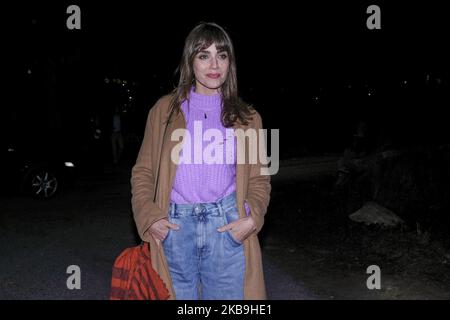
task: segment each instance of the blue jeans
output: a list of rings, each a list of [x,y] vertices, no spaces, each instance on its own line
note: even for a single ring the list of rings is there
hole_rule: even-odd
[[[164,248],[177,300],[196,300],[200,299],[209,300],[242,300],[244,296],[245,257],[242,243],[234,239],[230,231],[218,232],[216,229],[239,218],[236,203],[236,192],[235,192],[215,202],[208,203],[180,204],[170,203],[169,210],[169,222],[179,225],[180,229],[176,230],[169,229],[169,233],[162,243]]]

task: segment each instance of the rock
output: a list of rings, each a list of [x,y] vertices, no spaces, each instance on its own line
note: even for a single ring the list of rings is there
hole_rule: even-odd
[[[367,202],[358,210],[350,215],[349,218],[354,221],[358,222],[362,222],[368,225],[373,224],[379,224],[384,226],[393,227],[404,222],[401,218],[388,209],[374,202]]]

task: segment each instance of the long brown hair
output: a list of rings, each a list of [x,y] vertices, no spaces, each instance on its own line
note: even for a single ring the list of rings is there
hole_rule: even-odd
[[[224,127],[231,127],[237,121],[245,125],[253,118],[251,116],[253,108],[242,101],[238,94],[236,65],[234,49],[230,37],[224,29],[215,23],[210,23],[202,22],[195,27],[189,34],[186,39],[182,56],[180,63],[176,71],[179,72],[179,81],[178,85],[173,91],[173,99],[171,104],[172,114],[175,110],[176,114],[181,111],[181,105],[184,100],[189,99],[189,93],[192,87],[195,83],[195,76],[193,67],[193,63],[196,56],[200,51],[204,50],[213,44],[215,44],[218,50],[224,50],[228,55],[230,64],[227,77],[220,90],[222,100],[221,121]]]

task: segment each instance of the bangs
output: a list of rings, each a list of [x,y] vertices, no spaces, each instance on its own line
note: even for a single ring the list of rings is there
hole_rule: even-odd
[[[194,49],[196,53],[206,49],[212,45],[212,44],[216,44],[217,51],[225,51],[231,55],[231,44],[226,35],[222,33],[219,29],[215,28],[205,28],[199,32],[197,41],[195,43]]]

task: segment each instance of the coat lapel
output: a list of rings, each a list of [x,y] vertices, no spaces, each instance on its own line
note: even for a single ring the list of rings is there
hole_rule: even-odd
[[[241,218],[246,216],[245,211],[244,205],[245,179],[245,164],[241,164],[237,163],[236,166],[236,200],[239,213],[239,215]],[[233,127],[234,131],[238,129],[244,129],[242,125],[239,123],[235,123]],[[237,151],[241,147],[238,142],[239,141],[236,141],[237,145]],[[235,137],[237,136],[235,133]]]
[[[174,118],[173,122],[169,126],[165,140],[165,146],[164,150],[166,155],[165,160],[166,158],[169,166],[169,181],[168,186],[170,187],[165,194],[165,199],[164,203],[167,204],[170,202],[170,195],[174,180],[177,168],[178,165],[171,159],[171,153],[175,145],[179,144],[179,141],[172,141],[170,137],[171,137],[172,133],[177,129],[186,129],[186,121],[184,115],[181,110]],[[179,157],[177,154],[175,159],[178,163]]]

